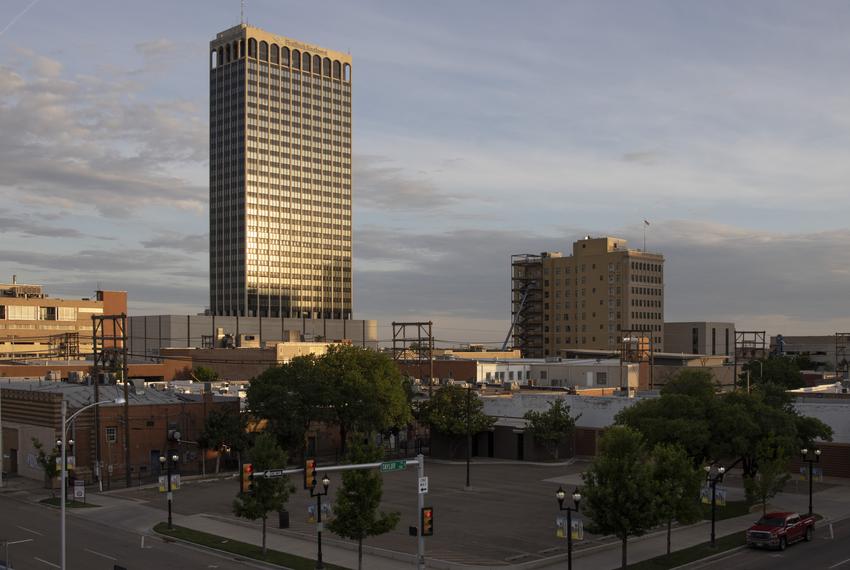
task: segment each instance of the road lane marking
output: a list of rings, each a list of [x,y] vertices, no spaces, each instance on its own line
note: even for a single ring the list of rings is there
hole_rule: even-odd
[[[39,536],[43,536],[43,533],[18,525],[16,525],[17,527],[18,528],[25,531]]]
[[[35,560],[42,563],[55,568],[60,568],[60,566],[47,561],[37,557],[34,557]]]
[[[92,554],[108,559],[113,561],[117,561],[118,559],[114,557],[86,548],[84,548],[84,550]]]
[[[830,570],[837,567],[842,565],[848,562],[850,562],[850,558],[846,559],[833,565],[829,567]]]

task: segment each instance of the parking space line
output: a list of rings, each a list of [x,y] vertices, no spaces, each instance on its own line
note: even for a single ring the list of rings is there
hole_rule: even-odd
[[[833,565],[829,567],[830,570],[837,567],[842,565],[848,562],[850,562],[850,558],[846,559]]]
[[[113,561],[117,561],[117,558],[86,548],[84,548],[85,551],[90,553]]]
[[[43,536],[43,533],[18,525],[16,525],[17,527],[18,528],[25,531],[39,536]]]
[[[60,568],[60,566],[47,561],[37,557],[34,557],[34,560],[55,568]]]

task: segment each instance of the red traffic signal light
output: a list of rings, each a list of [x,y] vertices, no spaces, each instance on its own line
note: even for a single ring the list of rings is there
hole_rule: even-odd
[[[421,521],[422,536],[432,536],[434,532],[433,522],[434,523],[433,517],[434,513],[433,511],[433,507],[423,507],[421,511]]]
[[[307,490],[311,489],[315,485],[316,469],[316,459],[306,459],[305,463],[304,474],[304,489]]]
[[[253,490],[253,467],[251,463],[245,463],[242,465],[241,482],[241,489],[242,493],[251,493]]]

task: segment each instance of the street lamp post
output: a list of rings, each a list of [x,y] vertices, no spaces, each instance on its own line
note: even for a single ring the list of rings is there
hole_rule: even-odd
[[[564,502],[567,495],[561,486],[556,492],[556,496],[559,506],[559,510],[567,512],[567,526],[568,562],[568,570],[572,570],[572,512],[579,512],[580,507],[581,495],[576,487],[571,497],[575,507],[568,506],[564,508]]]
[[[61,563],[60,570],[66,570],[66,520],[67,466],[67,449],[68,445],[73,445],[73,442],[67,438],[68,425],[79,415],[83,412],[98,405],[107,404],[121,404],[125,402],[124,398],[120,397],[113,400],[105,400],[96,402],[89,404],[78,410],[68,418],[67,415],[67,400],[63,398],[61,405],[61,439],[56,442],[61,450],[61,460],[60,475],[61,493],[60,500],[61,506],[60,525]],[[95,434],[95,438],[99,438],[99,434]]]
[[[172,529],[172,502],[173,498],[171,472],[172,464],[176,466],[179,459],[178,454],[174,454],[170,457],[170,461],[164,456],[160,456],[159,460],[161,465],[166,468],[167,486],[168,523],[168,529]]]
[[[711,530],[710,545],[713,549],[715,546],[715,532],[716,510],[716,487],[718,483],[722,482],[726,469],[720,465],[716,470],[711,466],[705,466],[706,476],[706,481],[711,485]]]
[[[808,448],[802,448],[800,451],[802,461],[808,464],[809,494],[808,514],[811,515],[813,511],[813,464],[819,462],[822,450],[815,448],[810,456]]]
[[[310,492],[310,496],[316,498],[317,502],[317,557],[316,570],[321,570],[325,568],[322,558],[322,519],[321,498],[327,495],[330,481],[327,475],[323,475],[322,482],[323,491],[317,491],[317,473],[314,468]]]

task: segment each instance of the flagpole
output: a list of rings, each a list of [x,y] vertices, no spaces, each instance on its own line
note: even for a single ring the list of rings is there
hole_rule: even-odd
[[[646,228],[647,226],[645,222],[644,221],[643,228],[643,251],[646,252]]]

